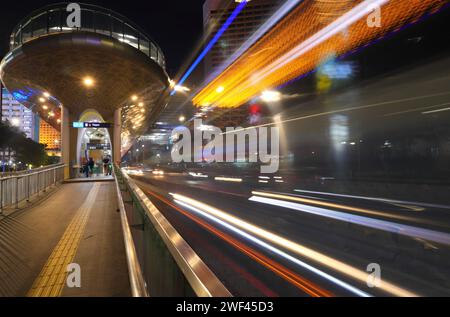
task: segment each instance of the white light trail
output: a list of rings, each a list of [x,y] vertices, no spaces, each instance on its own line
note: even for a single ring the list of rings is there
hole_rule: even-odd
[[[277,206],[312,214],[340,221],[343,221],[375,229],[415,238],[420,238],[425,240],[443,244],[450,245],[450,234],[445,233],[396,223],[383,220],[375,219],[342,212],[333,211],[333,210],[296,203],[275,199],[256,196],[252,196],[249,200],[254,202],[258,202],[274,206]]]
[[[240,178],[235,178],[219,177],[215,177],[215,180],[218,181],[231,182],[240,183],[244,180]]]
[[[394,204],[416,205],[424,207],[450,209],[450,206],[447,205],[433,204],[421,202],[404,201],[400,200],[395,200],[384,198],[371,197],[361,196],[349,195],[332,193],[302,190],[296,189],[295,192],[322,195],[335,197],[352,198],[364,200],[376,201]]]
[[[215,72],[211,74],[205,82],[208,83],[212,81],[216,78],[254,44],[287,14],[296,6],[303,0],[287,0],[262,26],[248,39],[247,39],[245,43],[228,58],[226,62],[221,65]]]
[[[258,78],[258,80],[262,80],[269,75],[274,72],[293,61],[299,58],[304,54],[337,34],[342,32],[354,23],[367,16],[372,12],[375,7],[381,7],[390,0],[366,0],[353,8],[346,13],[306,40],[276,61],[270,64],[260,71],[255,74],[254,78]]]
[[[298,265],[307,270],[312,272],[333,283],[340,286],[354,294],[363,297],[372,297],[369,294],[357,288],[322,271],[294,257],[247,233],[205,212],[191,205],[176,199],[174,201],[178,204],[193,211],[206,218],[214,222],[219,224],[233,232],[270,251]]]
[[[368,276],[367,272],[362,271],[347,264],[318,252],[282,237],[271,232],[226,213],[223,211],[193,199],[179,194],[171,194],[176,201],[184,203],[212,216],[220,219],[225,222],[255,235],[302,256],[361,282],[366,284]],[[396,296],[413,297],[417,295],[409,291],[383,280],[380,285],[380,289]]]

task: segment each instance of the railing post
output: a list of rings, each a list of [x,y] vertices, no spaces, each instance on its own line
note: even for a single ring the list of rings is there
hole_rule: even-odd
[[[19,177],[16,177],[15,180],[16,180],[15,189],[15,201],[16,209],[19,209]]]
[[[3,203],[4,205],[3,196],[3,190],[4,186],[3,183],[3,179],[0,179],[0,187],[1,185],[0,192],[0,215],[3,214]]]
[[[38,198],[40,194],[40,173],[38,173],[36,174],[37,182],[37,188],[36,186],[37,193]]]
[[[28,175],[27,178],[27,202],[30,202],[30,181],[31,175]]]
[[[43,178],[43,191],[45,194],[47,189],[47,185],[46,176],[45,178],[46,174],[45,172],[41,172],[41,175],[42,173],[44,177]]]

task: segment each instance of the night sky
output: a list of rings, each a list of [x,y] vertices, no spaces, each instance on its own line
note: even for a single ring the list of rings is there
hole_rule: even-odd
[[[197,42],[202,37],[202,7],[205,0],[172,0],[168,1],[146,0],[121,0],[95,1],[85,0],[80,2],[99,5],[113,10],[129,18],[150,35],[161,47],[166,57],[168,74],[172,76],[176,74],[183,63],[193,50]],[[63,1],[46,1],[40,0],[30,1],[15,0],[11,1],[2,1],[0,8],[0,59],[8,52],[9,37],[13,29],[19,21],[34,11],[48,4],[61,2]]]

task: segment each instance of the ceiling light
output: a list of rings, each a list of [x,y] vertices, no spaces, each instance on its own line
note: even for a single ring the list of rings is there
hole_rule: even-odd
[[[83,84],[87,87],[92,87],[94,84],[94,80],[90,77],[85,77],[83,80]]]

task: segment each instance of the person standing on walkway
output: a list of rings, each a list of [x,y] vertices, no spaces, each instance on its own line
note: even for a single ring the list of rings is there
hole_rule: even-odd
[[[94,171],[95,163],[93,159],[94,158],[89,158],[88,167],[89,165],[89,174],[91,178],[92,176]]]
[[[106,176],[108,176],[109,175],[110,159],[108,156],[105,156],[103,160],[104,174]]]

